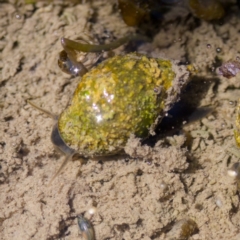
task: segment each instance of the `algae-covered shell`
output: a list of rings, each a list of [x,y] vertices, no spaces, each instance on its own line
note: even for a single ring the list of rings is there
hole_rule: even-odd
[[[102,156],[116,153],[124,148],[130,135],[133,134],[138,137],[148,137],[149,131],[153,131],[157,122],[162,118],[165,112],[169,110],[171,106],[176,100],[182,87],[186,84],[188,77],[188,73],[184,66],[176,66],[172,61],[152,58],[148,58],[143,55],[133,53],[123,56],[116,56],[107,60],[91,70],[83,76],[76,89],[73,97],[68,107],[62,113],[59,117],[58,124],[59,132],[64,142],[83,156]]]

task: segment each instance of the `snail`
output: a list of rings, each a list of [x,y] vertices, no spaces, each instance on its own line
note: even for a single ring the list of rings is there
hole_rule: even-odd
[[[82,215],[80,215],[77,217],[78,223],[78,225],[82,235],[84,239],[89,240],[94,240],[95,238],[94,230],[92,225],[91,222]]]
[[[139,138],[143,139],[154,134],[154,129],[166,113],[178,99],[181,91],[188,81],[189,73],[186,66],[180,65],[173,61],[154,58],[149,58],[144,55],[136,53],[131,53],[120,56],[115,56],[106,60],[89,70],[82,63],[77,61],[75,57],[76,51],[95,52],[113,49],[131,39],[127,37],[118,40],[110,44],[102,45],[95,45],[79,43],[65,38],[61,39],[64,50],[61,54],[59,61],[60,66],[64,71],[74,75],[81,75],[79,83],[74,93],[72,100],[65,110],[58,116],[55,115],[29,102],[34,107],[45,113],[54,119],[54,125],[52,130],[51,139],[52,143],[66,156],[61,166],[52,179],[49,184],[53,181],[67,163],[76,153],[86,158],[95,158],[115,155],[123,152],[130,135],[134,135]]]

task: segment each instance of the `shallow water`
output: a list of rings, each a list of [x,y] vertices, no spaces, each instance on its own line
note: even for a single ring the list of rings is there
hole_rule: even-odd
[[[9,3],[0,3],[0,104],[1,108],[0,141],[0,200],[1,238],[6,240],[11,239],[80,239],[76,216],[83,213],[91,221],[95,231],[96,239],[178,239],[181,235],[181,222],[196,223],[195,231],[189,231],[187,239],[238,239],[239,225],[239,215],[238,211],[239,197],[236,182],[226,174],[229,166],[238,161],[238,156],[229,152],[237,152],[233,134],[236,104],[240,95],[240,74],[228,79],[216,74],[215,69],[227,60],[240,58],[238,37],[240,26],[239,8],[235,5],[229,6],[224,18],[219,21],[209,22],[193,17],[187,9],[183,11],[173,7],[170,11],[162,13],[161,22],[155,22],[154,28],[148,30],[145,23],[139,27],[130,27],[124,23],[114,1],[103,0],[83,3],[73,6],[57,2],[49,3],[39,2],[35,5],[25,5],[18,8]],[[195,107],[211,105],[216,106],[213,112],[201,120],[185,126],[178,135],[160,136],[156,144],[142,146],[138,139],[132,137],[124,150],[132,157],[123,156],[106,161],[82,160],[75,160],[69,163],[66,168],[48,188],[48,182],[61,164],[62,155],[55,151],[50,140],[52,121],[25,103],[28,98],[57,115],[66,107],[78,81],[61,72],[57,66],[58,53],[62,50],[60,42],[62,36],[75,39],[83,34],[88,34],[102,44],[136,32],[147,33],[153,39],[152,43],[132,43],[114,50],[116,54],[123,54],[133,49],[154,57],[162,57],[192,64],[198,71],[193,74],[190,87],[182,94],[182,100]],[[96,207],[96,213],[91,217],[88,210]]]

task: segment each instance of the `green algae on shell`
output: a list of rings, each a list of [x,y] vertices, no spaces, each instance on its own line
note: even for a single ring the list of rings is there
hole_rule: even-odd
[[[186,84],[188,77],[188,73],[184,66],[177,66],[169,60],[150,58],[136,53],[132,53],[124,56],[116,56],[107,60],[91,70],[83,76],[76,89],[72,100],[70,104],[62,113],[59,118],[58,123],[59,132],[64,142],[78,153],[84,156],[101,156],[115,154],[124,148],[128,139],[131,134],[143,138],[148,136],[154,129],[157,123],[176,100],[182,87]],[[182,68],[180,72],[178,68]]]

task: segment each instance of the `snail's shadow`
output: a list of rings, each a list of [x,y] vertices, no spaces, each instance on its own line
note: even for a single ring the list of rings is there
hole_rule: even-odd
[[[143,141],[143,144],[148,144],[146,145],[154,146],[157,141],[166,137],[176,135],[182,134],[182,129],[185,123],[190,124],[193,122],[201,120],[209,114],[214,112],[216,106],[210,102],[208,106],[200,107],[201,102],[206,96],[210,88],[213,88],[213,91],[217,91],[217,88],[220,80],[216,77],[206,79],[201,77],[193,77],[192,79],[186,87],[182,92],[180,96],[180,101],[174,104],[172,108],[168,113],[166,117],[164,117],[157,127],[155,133],[156,131],[156,136],[151,136]]]

